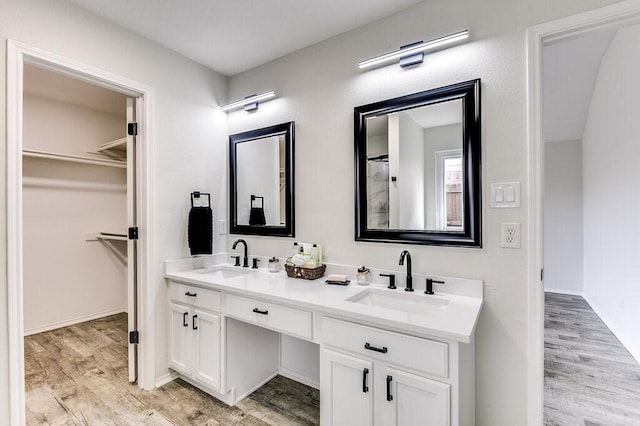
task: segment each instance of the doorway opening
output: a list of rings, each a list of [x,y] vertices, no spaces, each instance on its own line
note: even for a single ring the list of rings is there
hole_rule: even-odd
[[[48,330],[67,330],[79,323],[107,317],[97,329],[104,340],[116,336],[122,347],[120,372],[125,372],[125,378],[145,389],[152,388],[153,362],[147,363],[152,333],[147,321],[142,321],[150,305],[145,298],[149,268],[149,235],[145,231],[150,224],[150,193],[148,189],[150,170],[147,130],[149,88],[40,50],[9,40],[8,53],[7,211],[10,417],[13,424],[25,424],[25,373],[34,372],[30,366],[25,372],[25,337],[45,332],[51,337],[57,333]],[[77,353],[86,355],[89,350],[101,351],[77,333],[65,341]],[[38,346],[33,337],[28,337],[30,352]]]
[[[630,197],[620,197],[619,187],[634,180],[633,157],[640,160],[640,151],[627,139],[635,130],[634,105],[625,99],[635,85],[628,79],[635,64],[626,62],[637,54],[624,52],[623,46],[635,46],[640,35],[640,7],[630,2],[624,2],[528,29],[529,83],[529,180],[530,184],[529,229],[529,385],[528,412],[529,424],[574,422],[579,420],[610,424],[640,420],[637,402],[632,402],[628,411],[620,403],[640,400],[640,384],[618,382],[616,392],[601,387],[610,380],[604,375],[640,367],[632,355],[637,357],[637,339],[624,337],[625,330],[612,325],[603,309],[612,309],[617,320],[634,314],[640,307],[612,305],[618,284],[638,276],[624,262],[631,218],[623,219],[626,214],[638,216],[640,206]],[[588,353],[606,348],[610,349],[604,365],[599,358],[603,353]],[[615,357],[609,343],[617,343],[621,350]],[[591,308],[597,311],[620,341],[603,324]],[[640,299],[631,292],[629,305]],[[551,388],[563,380],[560,391]]]

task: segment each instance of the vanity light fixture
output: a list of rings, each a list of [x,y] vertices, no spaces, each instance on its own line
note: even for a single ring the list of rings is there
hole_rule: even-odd
[[[248,96],[241,100],[224,105],[220,107],[221,111],[225,111],[224,112],[244,107],[245,111],[254,111],[258,109],[259,102],[269,99],[274,98],[277,94],[273,91],[269,91],[261,94],[256,94]]]
[[[368,68],[377,65],[393,60],[398,59],[401,67],[413,65],[423,62],[424,54],[425,51],[432,50],[442,46],[450,44],[467,39],[469,36],[469,31],[465,30],[426,42],[422,41],[403,46],[397,51],[391,52],[372,58],[362,61],[358,63],[360,69]]]

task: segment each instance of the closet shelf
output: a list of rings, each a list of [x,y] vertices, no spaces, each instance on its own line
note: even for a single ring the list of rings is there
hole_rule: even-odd
[[[118,160],[126,160],[127,138],[125,137],[120,139],[102,144],[96,149],[97,153],[108,156],[114,158]]]
[[[103,232],[88,234],[85,241],[97,241],[101,240],[120,241],[128,241],[128,238],[126,234]]]
[[[125,168],[127,167],[126,161],[93,158],[76,155],[58,153],[28,149],[23,149],[23,157],[39,158],[72,162],[102,166]]]

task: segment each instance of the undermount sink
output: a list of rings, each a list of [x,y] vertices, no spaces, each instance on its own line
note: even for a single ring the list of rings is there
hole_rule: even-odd
[[[222,265],[197,270],[193,271],[200,274],[216,274],[224,278],[232,278],[248,274],[255,272],[256,271],[248,268],[245,268]]]
[[[427,295],[423,294],[423,292],[409,293],[397,291],[391,291],[375,289],[367,289],[345,300],[347,301],[399,311],[419,314],[428,314],[433,311],[445,309],[451,300],[446,296]]]

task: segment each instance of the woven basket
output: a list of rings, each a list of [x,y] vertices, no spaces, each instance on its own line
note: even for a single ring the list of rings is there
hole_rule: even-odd
[[[305,279],[310,280],[314,280],[323,277],[326,269],[326,265],[322,265],[316,268],[309,268],[297,267],[290,265],[285,265],[285,269],[288,277]]]

